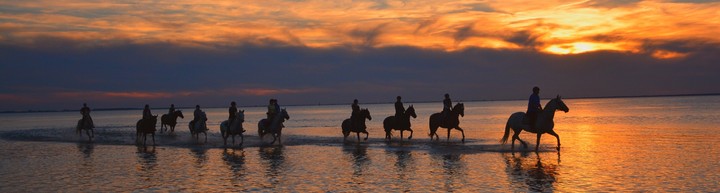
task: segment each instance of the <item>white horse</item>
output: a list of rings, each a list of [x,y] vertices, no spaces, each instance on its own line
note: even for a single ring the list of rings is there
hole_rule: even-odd
[[[514,143],[516,139],[520,141],[524,148],[527,148],[527,144],[519,138],[519,135],[522,130],[537,134],[537,144],[535,150],[537,152],[539,147],[541,135],[545,133],[551,134],[557,138],[557,150],[560,151],[560,140],[558,134],[553,130],[554,126],[554,120],[555,112],[559,110],[563,111],[567,113],[569,109],[562,100],[559,95],[554,99],[550,100],[542,111],[537,114],[536,129],[534,130],[530,128],[527,122],[522,121],[526,117],[526,113],[522,112],[517,112],[512,114],[507,121],[504,135],[501,141],[504,145],[508,139],[510,127],[514,132],[511,144],[511,150],[514,150]]]
[[[244,120],[244,110],[241,110],[237,112],[232,124],[228,126],[229,120],[223,121],[220,125],[220,130],[226,147],[227,138],[232,135],[232,144],[234,145],[236,135],[239,135],[241,139],[240,145],[242,145],[244,141],[244,137],[243,134],[245,131],[242,124],[243,124]]]
[[[208,129],[206,125],[207,117],[205,112],[201,112],[200,115],[200,119],[191,121],[188,125],[191,135],[198,139],[200,133],[204,133],[205,135],[205,142],[207,142],[207,134],[206,132]]]

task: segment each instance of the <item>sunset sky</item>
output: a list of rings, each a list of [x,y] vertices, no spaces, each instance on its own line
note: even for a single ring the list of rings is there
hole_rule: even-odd
[[[84,101],[94,108],[141,107],[147,103],[153,107],[182,106],[227,106],[231,100],[243,105],[265,105],[268,98],[278,98],[281,104],[349,103],[356,98],[362,102],[391,102],[398,95],[409,101],[441,100],[443,94],[448,93],[456,100],[524,99],[528,97],[533,86],[541,86],[541,96],[589,97],[600,96],[720,93],[720,2],[683,0],[669,1],[602,0],[590,1],[308,1],[301,0],[268,1],[62,1],[0,0],[0,111],[21,110],[79,109]]]

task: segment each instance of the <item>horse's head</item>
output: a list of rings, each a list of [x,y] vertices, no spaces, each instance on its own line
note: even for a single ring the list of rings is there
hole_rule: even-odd
[[[289,117],[290,118],[288,113],[284,107],[282,110],[281,108],[281,117],[285,118],[283,119],[288,119],[289,121]]]
[[[464,104],[462,103],[458,103],[453,107],[452,111],[464,117]]]
[[[414,118],[418,117],[417,116],[414,108],[413,105],[411,105],[406,109],[405,114],[405,115],[409,115]]]
[[[364,118],[369,119],[367,120],[372,120],[372,118],[368,109],[361,109],[360,112],[361,117]]]
[[[154,122],[155,124],[157,121],[157,119],[158,115],[153,115],[155,116],[151,116],[150,121]]]
[[[567,106],[562,100],[560,95],[556,95],[558,96],[554,99],[552,99],[556,101],[555,102],[558,106],[558,110],[561,110],[565,112],[565,113],[569,112],[569,108]]]
[[[241,122],[244,122],[244,110],[241,110],[236,113],[236,117],[235,119]]]
[[[184,116],[181,110],[177,110],[173,113],[175,113],[175,115],[179,117],[184,119]]]

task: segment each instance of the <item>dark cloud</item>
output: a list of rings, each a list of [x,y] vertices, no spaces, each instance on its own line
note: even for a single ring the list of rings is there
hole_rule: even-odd
[[[583,5],[587,6],[600,7],[611,8],[628,6],[632,6],[643,0],[593,0],[583,3]]]
[[[84,102],[91,102],[94,107],[133,107],[148,103],[161,107],[171,103],[187,106],[198,104],[205,106],[224,106],[230,99],[244,105],[263,105],[269,97],[279,98],[285,104],[347,103],[356,98],[366,102],[388,102],[398,95],[414,101],[440,100],[443,93],[452,93],[453,97],[460,100],[483,99],[524,99],[533,85],[541,86],[546,97],[557,94],[569,97],[700,93],[720,92],[714,83],[720,82],[720,54],[720,45],[699,43],[695,41],[647,42],[645,48],[690,53],[687,57],[664,60],[653,58],[651,53],[633,53],[603,51],[572,55],[556,55],[540,53],[530,49],[502,50],[473,48],[453,52],[407,47],[388,47],[382,48],[345,46],[329,48],[312,48],[282,45],[278,43],[259,44],[187,46],[160,43],[152,44],[110,43],[96,44],[58,39],[45,39],[48,46],[34,47],[0,44],[0,99],[6,100],[0,105],[0,110],[47,109],[73,108]],[[151,98],[123,97],[134,93],[150,93]],[[252,90],[271,89],[270,95],[253,95]],[[530,35],[520,35],[516,42],[528,42]]]

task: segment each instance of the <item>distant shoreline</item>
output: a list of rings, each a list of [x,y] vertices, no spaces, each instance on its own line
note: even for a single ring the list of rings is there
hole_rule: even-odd
[[[720,95],[720,93],[706,93],[702,94],[679,94],[657,95],[629,95],[607,96],[581,97],[568,97],[563,99],[601,99],[624,98],[647,98],[670,97],[702,96],[716,96]],[[34,110],[12,111],[0,111],[0,114],[23,113],[36,113],[59,112],[74,112],[79,110],[62,109],[64,110]],[[486,99],[464,100],[459,102],[485,102],[508,101],[527,100],[523,98],[518,98],[516,99]],[[332,103],[324,104],[320,103],[318,104],[300,104],[282,105],[285,106],[325,106],[346,105],[350,103]],[[110,111],[133,110],[141,110],[144,108],[99,108],[97,109],[91,109],[94,111]],[[407,101],[403,103],[435,103],[441,101]],[[395,102],[370,102],[368,103],[362,103],[365,104],[391,104]],[[238,106],[241,107],[264,107],[264,105],[253,105],[251,106]],[[191,109],[195,107],[179,107],[175,109]],[[166,109],[168,108],[150,108],[156,110]],[[209,108],[225,108],[223,107],[206,107]],[[542,99],[552,99],[552,97],[547,98]]]

